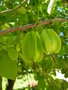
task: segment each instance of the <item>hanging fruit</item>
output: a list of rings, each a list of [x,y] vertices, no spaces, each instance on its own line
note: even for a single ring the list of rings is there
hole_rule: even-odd
[[[40,62],[41,61],[43,57],[43,53],[42,48],[41,38],[38,32],[36,30],[36,34],[37,44],[37,49],[35,61],[38,62]]]
[[[40,43],[40,37],[37,31],[36,33],[33,31],[31,31],[27,33],[24,38],[22,42],[22,48],[23,58],[26,62],[30,62],[30,63],[34,61],[35,62],[40,61],[42,59],[42,55],[43,55],[41,51],[40,45],[41,41]]]
[[[60,38],[56,32],[51,29],[47,30],[43,30],[41,34],[42,42],[43,40],[44,48],[46,49],[45,52],[47,51],[47,53],[51,53],[49,54],[54,53],[58,53],[60,51],[61,47],[61,42]]]

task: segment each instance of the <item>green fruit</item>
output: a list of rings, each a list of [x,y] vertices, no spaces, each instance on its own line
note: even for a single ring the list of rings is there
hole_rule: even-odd
[[[43,53],[47,53],[47,52],[44,41],[43,37],[43,33],[42,32],[40,36],[41,38],[41,44]]]
[[[9,79],[15,80],[17,73],[17,66],[16,62],[11,60],[8,55],[7,51],[3,50],[1,51],[0,52],[0,76],[3,76]]]
[[[36,55],[37,47],[37,42],[35,33],[32,31],[30,32],[28,32],[25,36],[22,43],[22,48],[23,58],[27,61],[31,62],[35,59]]]
[[[10,59],[15,61],[16,59],[17,61],[18,55],[18,54],[14,47],[10,47],[9,49],[8,47],[8,55],[10,58]]]
[[[32,63],[33,61],[36,62],[42,61],[41,60],[43,56],[41,44],[40,37],[37,31],[36,33],[33,31],[30,32],[28,32],[25,36],[22,43],[22,48],[23,58],[25,62]]]
[[[57,34],[56,32],[51,29],[49,30],[43,30],[42,33],[42,37],[44,45],[44,46],[46,49],[48,53],[58,53],[60,51],[61,47],[61,42],[60,38]]]
[[[37,44],[37,48],[35,61],[38,62],[40,62],[41,61],[43,57],[43,53],[42,48],[41,38],[38,32],[36,32]]]

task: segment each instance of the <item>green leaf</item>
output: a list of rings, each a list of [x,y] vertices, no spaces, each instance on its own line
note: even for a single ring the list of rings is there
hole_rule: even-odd
[[[55,4],[55,0],[50,0],[50,2],[48,6],[48,7],[47,11],[50,15],[52,11],[54,7],[53,7]]]
[[[18,56],[18,52],[16,51],[14,47],[10,47],[9,49],[8,47],[8,55],[10,58],[10,59],[15,61],[16,59],[17,61]]]
[[[8,55],[7,51],[3,50],[0,52],[0,76],[3,76],[9,79],[15,80],[14,79],[16,78],[17,72],[17,66],[16,62],[11,60]]]
[[[68,54],[68,43],[65,47],[65,53]]]
[[[25,14],[27,12],[25,8],[25,6],[24,8],[23,6],[16,11],[20,14]]]
[[[43,75],[40,75],[38,72],[37,76],[38,82],[38,90],[47,90],[45,89],[46,85],[45,79]]]

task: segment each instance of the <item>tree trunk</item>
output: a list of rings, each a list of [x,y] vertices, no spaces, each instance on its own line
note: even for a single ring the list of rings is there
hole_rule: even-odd
[[[2,77],[0,75],[0,90],[2,90]]]
[[[6,86],[6,90],[13,90],[13,88],[15,80],[12,80],[8,79],[8,85]]]

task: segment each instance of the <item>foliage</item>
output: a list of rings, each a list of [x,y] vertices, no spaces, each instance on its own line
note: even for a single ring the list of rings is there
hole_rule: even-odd
[[[0,75],[3,76],[4,76],[9,79],[15,79],[16,75],[21,75],[23,76],[28,74],[31,73],[35,75],[35,79],[38,80],[38,84],[36,87],[32,87],[33,89],[31,90],[64,90],[68,89],[67,82],[66,82],[63,80],[55,80],[51,75],[56,76],[56,72],[55,74],[56,69],[61,70],[61,72],[66,76],[64,77],[68,77],[68,14],[68,2],[63,2],[65,1],[63,0],[52,0],[54,1],[51,6],[51,10],[49,14],[48,8],[50,1],[51,0],[25,0],[25,3],[24,0],[1,0],[0,9]],[[40,46],[43,46],[42,40],[40,39],[40,35],[43,30],[50,30],[50,29],[54,30],[56,34],[61,40],[62,46],[59,45],[58,42],[60,43],[61,42],[55,39],[53,40],[55,41],[57,45],[56,46],[61,49],[60,51],[56,53],[52,52],[52,56],[50,52],[43,53],[43,56],[42,53],[44,50],[43,51],[38,48],[43,48]],[[48,40],[47,46],[48,50],[50,48],[51,40],[49,45],[48,46],[49,41],[48,37],[47,36],[45,41],[47,41]],[[29,33],[31,32],[34,31],[36,36],[32,37],[33,36],[28,36]],[[51,38],[53,36],[52,40],[54,37],[52,32],[48,34],[50,35]],[[30,28],[29,29],[24,27],[24,25],[28,25]],[[41,62],[37,62],[31,59],[35,59],[39,61]],[[10,33],[6,34],[5,31],[8,32],[10,29]],[[27,59],[26,61],[24,57],[24,55]],[[29,25],[31,24],[32,25],[31,28]],[[27,30],[22,30],[25,28]],[[37,35],[36,31],[37,33],[38,31],[38,37]],[[28,40],[25,40],[25,36],[26,38]],[[24,2],[22,5],[22,1]],[[26,54],[26,55],[23,54],[27,53]],[[40,59],[40,58],[43,59],[41,60]],[[36,38],[37,40],[34,39]],[[34,54],[33,52],[34,50]],[[37,52],[37,56],[36,54]],[[26,57],[27,55],[28,57]],[[11,72],[11,76],[10,74]],[[15,30],[17,31],[14,31]],[[27,38],[26,36],[27,35]],[[29,58],[29,61],[28,59]]]

